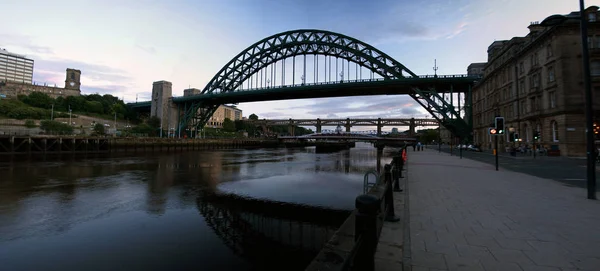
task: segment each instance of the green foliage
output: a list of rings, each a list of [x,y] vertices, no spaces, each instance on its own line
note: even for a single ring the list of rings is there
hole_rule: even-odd
[[[101,102],[97,101],[86,101],[86,111],[90,113],[94,113],[101,114],[104,112],[103,104]]]
[[[3,99],[0,105],[0,116],[5,116],[12,118],[25,119],[23,118],[40,119],[50,118],[50,110],[43,111],[49,109],[54,105],[54,117],[59,117],[68,116],[68,110],[71,109],[74,114],[86,114],[107,119],[113,119],[116,112],[118,119],[128,119],[133,123],[138,123],[139,119],[137,113],[133,110],[127,107],[123,101],[111,95],[102,95],[96,94],[76,96],[60,97],[54,99],[44,93],[38,92],[33,92],[28,95],[18,95],[18,100],[11,100]],[[11,101],[11,105],[3,105],[4,101]],[[14,110],[18,110],[11,115],[8,113]],[[6,109],[6,106],[11,107],[11,111]],[[19,107],[28,108],[34,109],[18,109]]]
[[[253,113],[254,114],[251,114],[248,118],[248,119],[253,120],[258,120],[258,116],[257,115]]]
[[[23,98],[23,102],[30,105],[35,107],[49,109],[54,102],[54,99],[52,98],[48,95],[44,93],[40,92],[33,92],[28,95],[28,96]]]
[[[24,124],[25,124],[25,127],[29,128],[33,128],[37,127],[37,126],[33,120],[29,119],[27,119]]]
[[[151,116],[146,122],[151,128],[155,129],[159,129],[161,126],[161,119],[156,116]]]
[[[96,123],[93,128],[94,133],[101,135],[104,135],[105,133],[104,125],[103,125],[100,123]]]
[[[136,126],[131,129],[131,133],[136,134],[140,134],[155,135],[157,130],[146,123],[143,123]]]
[[[73,129],[70,125],[62,123],[56,121],[46,120],[42,120],[40,124],[40,128],[49,134],[71,134],[73,133]]]
[[[236,131],[236,127],[234,122],[230,119],[229,118],[225,118],[223,122],[223,130],[227,132],[234,132]]]

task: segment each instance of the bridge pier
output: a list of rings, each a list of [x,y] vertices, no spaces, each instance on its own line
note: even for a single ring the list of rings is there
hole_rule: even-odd
[[[415,118],[411,118],[410,120],[409,131],[409,135],[411,136],[415,136],[416,132],[415,131]]]
[[[295,131],[294,122],[290,117],[288,127],[288,132],[290,135],[291,136],[295,136]]]
[[[345,126],[346,130],[347,133],[351,132],[351,128],[350,119],[348,118],[347,117],[346,122]]]
[[[151,108],[150,116],[158,117],[161,121],[161,126],[162,130],[166,130],[168,136],[170,131],[177,132],[179,121],[178,106],[173,103],[172,96],[172,83],[167,81],[158,81],[153,83],[152,93]]]
[[[316,133],[320,133],[322,132],[322,128],[321,121],[318,117],[317,119],[316,129]]]
[[[381,122],[381,118],[378,118],[377,123],[377,136],[381,136],[381,131],[382,127]]]

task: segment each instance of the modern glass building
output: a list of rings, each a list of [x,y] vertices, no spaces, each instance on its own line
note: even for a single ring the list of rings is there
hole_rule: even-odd
[[[23,55],[14,54],[9,52],[4,49],[0,49],[0,81],[9,81],[26,83],[31,84],[33,77],[33,72],[34,60],[30,59]]]

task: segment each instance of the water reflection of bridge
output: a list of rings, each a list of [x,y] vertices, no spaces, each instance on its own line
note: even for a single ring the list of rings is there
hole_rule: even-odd
[[[331,210],[317,207],[255,199],[251,199],[228,194],[208,194],[198,198],[197,203],[201,214],[206,222],[233,252],[251,262],[256,269],[261,270],[267,269],[288,270],[303,270],[318,253],[349,214],[351,211],[339,210]]]

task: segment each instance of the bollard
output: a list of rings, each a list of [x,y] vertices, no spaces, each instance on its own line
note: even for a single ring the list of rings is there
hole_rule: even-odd
[[[385,221],[392,222],[396,222],[400,220],[395,215],[393,200],[392,180],[391,175],[391,168],[392,168],[391,164],[386,164],[384,167],[384,176],[386,184],[386,187],[384,195],[385,199],[384,199],[386,207],[385,220]]]
[[[360,238],[362,239],[361,244],[356,254],[353,263],[354,270],[364,270],[371,271],[375,269],[374,260],[378,240],[377,231],[377,216],[379,212],[380,205],[380,201],[377,197],[367,194],[358,196],[355,201],[355,206],[357,210],[355,217],[355,243]]]
[[[396,176],[394,179],[394,184],[393,191],[400,192],[404,190],[400,189],[399,183],[399,179],[404,178],[402,175],[403,165],[403,160],[401,156],[395,156],[394,159],[395,167],[394,165],[395,171],[396,172],[397,172]]]

